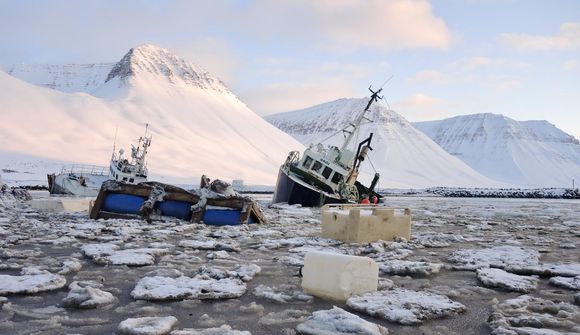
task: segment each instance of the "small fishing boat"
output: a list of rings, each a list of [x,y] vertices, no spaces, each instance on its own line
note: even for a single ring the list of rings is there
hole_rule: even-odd
[[[111,179],[129,184],[136,184],[147,181],[147,168],[145,160],[147,154],[147,150],[151,144],[152,135],[147,135],[148,126],[147,124],[144,136],[139,138],[136,146],[131,144],[131,155],[130,160],[123,156],[124,150],[120,149],[117,155],[114,146],[108,169],[107,167],[88,165],[70,165],[64,166],[60,173],[47,175],[49,189],[50,194],[61,194],[78,196],[83,197],[94,197],[98,194],[102,184],[106,181]]]
[[[380,175],[376,172],[369,188],[357,181],[360,165],[372,149],[371,144],[373,132],[356,146],[356,153],[352,150],[351,143],[360,129],[361,124],[373,103],[383,98],[379,95],[383,88],[375,92],[369,87],[372,94],[366,108],[358,114],[355,120],[341,131],[345,135],[345,139],[340,148],[336,146],[326,146],[322,143],[311,145],[306,149],[301,158],[298,151],[291,151],[280,168],[272,203],[279,203],[298,204],[308,207],[318,207],[331,203],[357,203],[363,195],[369,196],[373,195],[380,197],[374,190],[378,182]]]
[[[209,185],[202,185],[201,189],[196,191],[188,191],[175,186],[156,182],[144,182],[137,185],[123,183],[113,180],[104,182],[90,212],[90,218],[94,219],[107,218],[143,219],[148,221],[155,220],[160,220],[164,217],[171,217],[193,222],[211,225],[233,225],[259,223],[268,223],[259,205],[250,198],[241,196],[236,193],[227,193]]]

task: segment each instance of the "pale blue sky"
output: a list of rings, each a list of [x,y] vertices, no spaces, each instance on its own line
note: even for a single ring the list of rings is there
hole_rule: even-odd
[[[379,85],[390,76],[394,76],[385,88],[385,95],[391,107],[411,121],[435,119],[456,115],[487,112],[504,114],[517,120],[545,119],[580,139],[580,1],[480,0],[444,0],[438,1],[392,0],[360,1],[349,0],[241,1],[16,1],[0,0],[0,65],[6,67],[13,63],[60,63],[111,62],[119,60],[128,49],[142,43],[151,43],[166,48],[216,74],[257,113],[263,115],[306,107],[341,97],[362,97],[369,84]]]

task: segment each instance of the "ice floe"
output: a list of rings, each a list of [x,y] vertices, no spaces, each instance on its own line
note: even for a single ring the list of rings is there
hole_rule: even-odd
[[[494,268],[483,268],[477,270],[477,278],[483,286],[493,288],[499,288],[517,292],[526,293],[530,292],[536,289],[538,282],[538,278],[530,276],[522,276],[506,272],[505,270]]]
[[[391,290],[374,292],[352,297],[347,300],[347,305],[355,310],[366,313],[372,316],[382,318],[392,322],[403,324],[419,324],[426,320],[445,317],[466,311],[466,307],[460,303],[451,300],[445,296],[440,295],[427,292],[421,292],[404,289],[396,288]]]
[[[313,312],[311,318],[295,327],[301,334],[314,335],[331,335],[335,334],[342,335],[352,334],[367,335],[384,335],[389,334],[388,329],[373,323],[367,321],[334,305],[333,309]]]
[[[228,325],[224,325],[215,328],[197,329],[190,329],[188,328],[180,330],[175,330],[170,333],[170,335],[251,335],[251,332],[247,331],[241,331],[232,329],[232,327]]]
[[[121,334],[134,335],[160,335],[169,334],[178,320],[172,316],[165,317],[153,317],[131,318],[124,320],[118,325],[118,329]]]
[[[242,296],[246,291],[246,285],[242,280],[229,278],[219,279],[214,279],[207,276],[198,275],[194,277],[181,276],[176,278],[155,276],[140,279],[131,293],[131,296],[136,299],[147,300],[172,300],[195,299],[221,299],[236,298]]]
[[[72,307],[84,309],[89,309],[113,303],[116,300],[112,293],[101,290],[102,284],[94,282],[82,282],[74,281],[69,286],[70,291],[67,296],[62,300],[62,304],[67,307]]]
[[[580,290],[580,276],[575,276],[577,277],[554,277],[550,278],[549,283],[552,285],[569,289],[574,290]]]
[[[182,240],[177,244],[181,247],[202,250],[222,250],[230,252],[240,252],[240,247],[238,243],[234,241],[231,241],[227,243],[223,242],[213,239],[207,240]]]
[[[383,273],[391,275],[399,275],[422,276],[427,276],[438,273],[443,265],[440,263],[434,263],[422,262],[399,260],[391,260],[387,261],[378,263],[379,267],[379,270]]]
[[[556,302],[526,295],[523,295],[516,298],[507,300],[501,303],[494,304],[493,311],[487,322],[492,330],[492,334],[496,335],[523,334],[571,334],[580,332],[580,308],[565,302]]]
[[[45,271],[35,271],[31,272],[24,269],[21,275],[0,275],[0,295],[15,294],[24,293],[29,294],[60,289],[66,285],[66,280],[63,276]]]
[[[515,246],[503,245],[480,249],[463,249],[454,251],[448,258],[449,262],[453,263],[452,268],[460,270],[473,270],[490,267],[499,268],[522,268],[535,267],[539,266],[539,254],[537,250]]]

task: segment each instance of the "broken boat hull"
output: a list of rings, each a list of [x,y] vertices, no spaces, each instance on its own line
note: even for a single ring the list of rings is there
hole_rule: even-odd
[[[192,211],[191,207],[199,203],[201,199],[199,195],[171,185],[153,182],[148,182],[135,185],[119,183],[111,180],[104,183],[91,210],[90,215],[91,219],[108,218],[124,218],[128,219],[141,218],[149,220],[164,217],[172,217],[188,221],[213,225],[235,225],[251,223],[263,223],[267,222],[258,204],[249,198],[237,196],[229,197],[208,198],[204,206],[199,211]],[[144,204],[151,198],[152,192],[156,188],[162,188],[164,193],[162,200],[155,201],[151,213],[147,214],[143,211]]]
[[[326,204],[339,203],[343,203],[346,201],[319,190],[296,177],[290,176],[285,170],[280,168],[272,203],[287,203],[291,205],[299,204],[305,207],[319,207]]]

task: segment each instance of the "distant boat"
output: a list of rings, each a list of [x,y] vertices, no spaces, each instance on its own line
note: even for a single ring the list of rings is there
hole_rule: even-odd
[[[147,176],[148,172],[145,159],[147,154],[147,150],[151,144],[152,135],[147,135],[148,126],[147,124],[144,136],[139,138],[136,146],[131,144],[131,156],[130,161],[123,156],[124,150],[120,149],[117,156],[114,148],[110,161],[109,168],[100,166],[86,165],[65,165],[59,174],[47,174],[49,189],[50,194],[61,194],[85,197],[96,197],[104,181],[113,180],[128,184],[136,184],[147,181]]]
[[[349,147],[373,102],[383,98],[379,96],[382,89],[375,91],[369,88],[372,94],[367,105],[350,125],[340,131],[346,136],[344,142],[340,148],[336,146],[325,146],[321,143],[308,147],[300,158],[299,151],[290,151],[284,163],[280,168],[272,203],[279,203],[298,204],[308,207],[318,207],[330,203],[358,202],[363,195],[374,195],[378,197],[374,190],[380,176],[376,172],[371,185],[367,188],[357,181],[360,165],[365,159],[371,147],[373,132],[364,140],[359,143],[356,152],[351,151]]]

